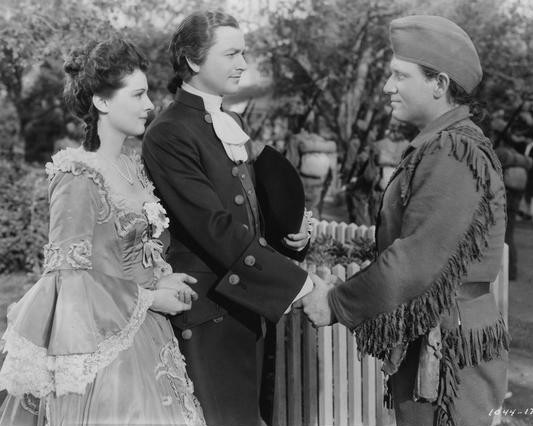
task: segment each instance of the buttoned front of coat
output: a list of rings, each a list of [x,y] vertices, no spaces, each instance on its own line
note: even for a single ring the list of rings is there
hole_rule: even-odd
[[[147,131],[143,146],[143,159],[170,218],[171,242],[167,259],[175,271],[198,275],[199,282],[195,286],[201,296],[191,311],[173,318],[174,323],[182,327],[189,327],[218,316],[226,310],[222,299],[228,299],[242,308],[276,322],[301,288],[308,274],[268,245],[263,246],[259,243],[260,213],[254,189],[252,163],[236,164],[228,157],[209,120],[200,97],[180,90],[175,102],[157,117]],[[247,265],[244,260],[251,255],[255,260],[254,266]],[[238,284],[230,282],[230,276],[239,276]]]

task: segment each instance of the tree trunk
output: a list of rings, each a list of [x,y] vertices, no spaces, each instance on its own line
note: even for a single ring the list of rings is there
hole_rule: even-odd
[[[341,99],[337,120],[339,124],[340,134],[341,139],[345,141],[349,141],[353,134],[353,126],[356,121],[361,105],[367,77],[370,67],[370,63],[372,59],[372,50],[369,46],[363,52],[358,64],[355,79]]]

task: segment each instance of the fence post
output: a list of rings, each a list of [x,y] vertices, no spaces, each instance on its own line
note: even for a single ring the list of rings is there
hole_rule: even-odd
[[[334,426],[348,426],[348,399],[347,397],[348,387],[347,376],[348,378],[347,355],[347,347],[346,328],[342,325],[337,323],[333,327],[334,383]],[[344,267],[337,265],[331,269],[334,275],[344,281],[346,278],[346,272]]]
[[[351,223],[347,226],[346,231],[346,241],[350,241],[354,239],[355,238],[358,226],[356,224],[352,223]]]
[[[327,235],[327,231],[329,224],[330,223],[324,220],[318,223],[317,232],[317,236],[322,235]]]
[[[376,403],[375,368],[375,359],[370,356],[364,356],[362,361],[363,367],[362,381],[363,385],[363,422],[364,426],[376,426]]]
[[[346,223],[342,222],[341,223],[337,225],[336,232],[334,238],[338,241],[342,243],[345,243],[346,237],[346,230],[348,225]]]
[[[333,345],[332,336],[332,326],[318,328],[318,367],[319,399],[319,426],[334,425],[333,398],[333,358],[332,349]],[[316,269],[318,274],[322,279],[327,279],[331,273],[327,267],[321,267]]]
[[[357,263],[353,262],[347,266],[346,277],[348,279],[350,278],[360,270],[360,266]]]
[[[303,346],[303,359],[304,369],[303,384],[304,388],[303,415],[303,421],[305,426],[320,426],[318,422],[318,383],[317,338],[317,331],[305,318],[303,328],[304,343]]]
[[[333,221],[331,222],[330,222],[326,229],[326,233],[329,237],[330,236],[335,239],[337,226],[338,226],[337,222]]]
[[[356,341],[350,330],[346,329],[348,343],[347,347],[348,365],[348,406],[350,425],[355,426],[363,426],[363,415],[362,408],[363,404],[362,397],[362,378],[361,363],[357,349]]]
[[[287,349],[288,349],[287,371],[288,385],[288,426],[302,426],[302,385],[301,362],[302,357],[301,344],[301,314],[299,310],[293,310],[289,315],[289,329]]]

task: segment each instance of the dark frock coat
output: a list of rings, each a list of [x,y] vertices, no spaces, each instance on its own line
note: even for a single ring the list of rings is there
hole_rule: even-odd
[[[191,310],[171,318],[195,388],[195,393],[202,405],[207,423],[211,426],[252,426],[259,423],[258,401],[261,351],[256,349],[256,342],[261,333],[261,316],[272,322],[277,322],[301,289],[307,277],[307,273],[271,247],[261,235],[261,215],[254,190],[253,169],[248,163],[237,165],[228,157],[214,130],[201,98],[180,90],[175,101],[152,122],[145,135],[143,146],[143,160],[170,219],[171,242],[167,254],[167,260],[176,272],[186,272],[199,280],[193,287],[200,295]]]

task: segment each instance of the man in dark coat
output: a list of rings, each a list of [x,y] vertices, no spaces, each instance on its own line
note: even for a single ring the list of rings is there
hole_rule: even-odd
[[[328,290],[321,286],[301,300],[304,310],[317,326],[338,321],[353,330],[360,352],[384,359],[384,370],[389,376],[388,400],[394,404],[397,426],[431,425],[440,426],[488,426],[492,423],[491,411],[500,408],[505,393],[508,334],[489,287],[499,272],[504,244],[505,218],[505,192],[500,164],[490,142],[470,119],[469,96],[481,80],[482,72],[477,53],[468,35],[452,21],[436,16],[411,16],[391,21],[391,38],[394,55],[390,65],[392,74],[383,89],[390,98],[394,118],[417,126],[421,131],[407,148],[399,165],[384,193],[376,230],[376,240],[379,253],[374,263],[344,283]]]
[[[205,12],[191,15],[183,21],[173,37],[171,50],[175,76],[169,87],[174,93],[179,86],[174,102],[156,118],[147,131],[143,146],[143,159],[170,218],[171,239],[167,259],[175,270],[188,273],[198,279],[195,289],[200,296],[190,311],[171,318],[187,367],[207,422],[211,426],[257,426],[260,422],[258,399],[261,386],[262,338],[264,331],[264,317],[275,324],[298,296],[313,286],[307,274],[292,261],[278,253],[263,236],[263,214],[256,193],[253,163],[260,154],[251,144],[238,116],[221,110],[222,96],[237,91],[239,78],[246,66],[243,56],[244,38],[234,18],[221,12]],[[308,241],[307,224],[301,217],[302,226],[284,239],[284,246],[292,257],[301,259]]]

